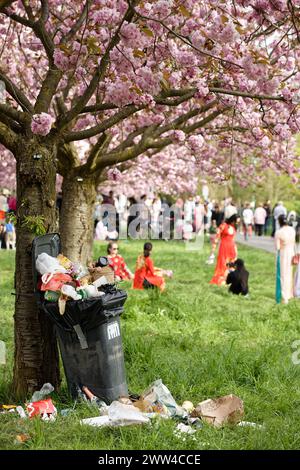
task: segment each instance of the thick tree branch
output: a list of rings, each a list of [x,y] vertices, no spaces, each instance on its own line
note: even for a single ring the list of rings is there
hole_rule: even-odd
[[[5,103],[1,103],[0,101],[0,112],[20,124],[25,124],[27,120],[26,119],[25,115],[21,112],[17,110],[9,105]]]
[[[64,73],[55,66],[49,69],[45,78],[43,82],[37,98],[35,103],[34,112],[38,114],[42,112],[48,112],[52,99],[56,92],[59,83]]]
[[[13,152],[14,152],[17,140],[17,136],[15,132],[13,131],[7,126],[4,123],[0,122],[0,143],[9,150]]]
[[[15,121],[8,116],[8,115],[1,112],[1,107],[0,110],[0,122],[1,122],[6,125],[6,126],[12,130],[17,133],[20,133],[22,129],[20,125]]]
[[[66,176],[72,168],[79,167],[80,165],[80,159],[79,159],[77,150],[73,144],[69,144],[64,144],[59,146],[58,149],[57,153],[58,165],[58,173],[63,176]]]
[[[121,121],[135,113],[144,107],[133,106],[135,105],[131,105],[120,109],[120,111],[116,113],[112,116],[99,124],[88,129],[81,131],[69,132],[63,137],[65,142],[68,142],[85,139],[92,137],[105,131]]]
[[[34,110],[31,104],[27,98],[21,90],[0,70],[0,80],[1,80],[5,83],[6,89],[6,90],[15,101],[21,106],[24,111],[30,113],[30,114],[34,114]]]
[[[105,153],[107,149],[112,138],[112,136],[103,133],[98,140],[98,141],[93,147],[87,160],[86,164],[81,167],[81,169],[80,174],[83,176],[95,170],[97,161],[101,153]]]
[[[49,17],[49,7],[48,0],[41,0],[41,6],[42,6],[41,10],[41,14],[40,18],[41,22],[46,23],[48,21]]]

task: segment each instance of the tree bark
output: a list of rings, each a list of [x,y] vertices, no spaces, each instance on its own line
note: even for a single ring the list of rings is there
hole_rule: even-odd
[[[55,146],[42,145],[35,139],[28,140],[20,139],[15,152],[17,163],[17,212],[16,235],[16,262],[15,285],[16,291],[15,314],[15,352],[14,375],[14,391],[17,397],[23,397],[40,388],[45,382],[50,382],[56,389],[60,384],[58,352],[55,335],[50,321],[43,313],[39,312],[33,292],[32,258],[31,247],[35,235],[34,230],[25,224],[28,216],[36,217],[40,216],[44,218],[44,225],[47,233],[54,232],[56,228],[55,211],[55,178],[56,174],[55,161]]]
[[[76,173],[72,171],[64,177],[62,187],[62,205],[60,217],[60,230],[63,254],[73,261],[79,261],[85,266],[92,258],[93,237],[94,231],[93,216],[94,206],[96,198],[96,180],[91,177],[85,177],[83,178],[76,176]]]

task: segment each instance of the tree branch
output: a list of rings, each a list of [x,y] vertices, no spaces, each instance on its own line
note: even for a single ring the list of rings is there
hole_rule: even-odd
[[[221,88],[213,87],[209,87],[210,92],[216,93],[219,94],[226,94],[234,96],[247,97],[254,99],[263,100],[270,100],[285,101],[283,97],[282,96],[262,95],[253,94],[253,93],[244,92],[237,90],[229,90]]]
[[[98,140],[98,141],[93,147],[87,160],[86,164],[84,164],[81,168],[80,174],[83,176],[95,170],[97,161],[101,154],[102,153],[107,149],[112,138],[112,136],[107,134],[103,133]]]
[[[21,106],[24,111],[30,113],[30,114],[34,114],[34,110],[31,104],[27,98],[19,88],[0,70],[0,80],[1,80],[5,83],[6,89],[6,90],[15,101]]]
[[[24,114],[21,112],[12,107],[7,104],[3,103],[0,102],[0,112],[7,116],[13,120],[20,124],[24,124],[28,121],[27,120]]]
[[[0,122],[0,143],[9,150],[13,152],[14,152],[17,140],[17,136],[14,131],[13,131],[7,126],[4,123]]]
[[[35,103],[34,112],[38,114],[42,112],[48,112],[52,99],[56,92],[59,83],[64,73],[55,66],[51,67],[53,68],[49,68],[46,76],[43,82],[37,98]]]
[[[185,133],[189,134],[198,129],[199,128],[204,127],[205,125],[213,120],[220,115],[224,113],[230,109],[230,107],[227,107],[216,110],[203,119],[194,123],[191,125],[187,127],[182,128],[182,129]]]
[[[64,44],[70,41],[78,31],[84,23],[87,17],[89,9],[90,9],[92,2],[91,0],[87,0],[85,3],[84,7],[80,16],[77,21],[66,35],[62,38],[61,43],[62,44]]]
[[[73,141],[80,140],[92,137],[105,131],[126,118],[135,113],[144,107],[131,105],[128,106],[120,109],[120,111],[116,113],[112,116],[99,124],[88,129],[81,131],[69,132],[63,137],[65,142],[69,142]]]

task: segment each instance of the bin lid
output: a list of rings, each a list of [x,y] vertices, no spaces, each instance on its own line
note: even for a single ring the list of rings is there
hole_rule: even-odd
[[[34,239],[32,243],[32,266],[34,286],[34,292],[37,293],[37,286],[38,278],[39,274],[36,269],[36,260],[38,256],[42,253],[46,253],[50,256],[57,257],[61,251],[61,247],[60,236],[58,233],[50,233],[45,235],[39,236]]]

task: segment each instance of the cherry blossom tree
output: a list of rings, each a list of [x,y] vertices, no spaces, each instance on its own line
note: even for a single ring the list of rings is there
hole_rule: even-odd
[[[89,219],[98,184],[106,170],[147,154],[149,166],[156,159],[158,165],[169,156],[163,150],[171,144],[196,158],[200,167],[222,179],[236,168],[274,165],[295,178],[298,170],[292,155],[292,135],[298,131],[300,115],[299,110],[299,0],[255,0],[251,3],[241,0],[219,2],[215,0],[100,0],[90,1],[5,0],[0,3],[0,79],[7,89],[0,103],[0,143],[14,155],[16,162],[18,208],[17,213],[16,298],[15,330],[16,342],[14,385],[17,393],[24,393],[49,380],[55,387],[59,383],[56,347],[51,325],[38,314],[32,293],[32,279],[30,253],[33,226],[42,224],[47,232],[55,228],[55,179],[57,170],[63,175],[62,239],[66,254],[78,253],[83,260],[88,254],[82,252],[90,232]],[[86,151],[81,152],[78,145],[86,141]]]

